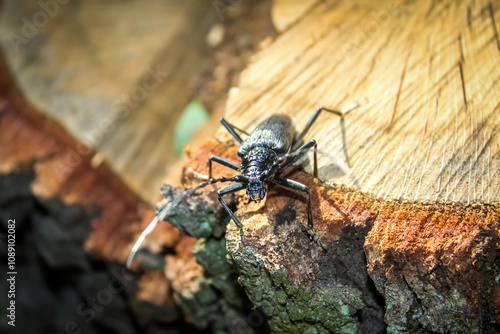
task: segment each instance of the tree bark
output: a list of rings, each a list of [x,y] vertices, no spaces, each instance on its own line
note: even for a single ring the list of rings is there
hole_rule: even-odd
[[[272,45],[256,55],[253,62],[242,74],[238,87],[231,90],[225,115],[227,121],[248,132],[269,115],[280,112],[292,115],[302,129],[318,105],[344,111],[356,102],[360,106],[342,118],[324,113],[304,139],[316,138],[321,155],[320,177],[346,186],[326,186],[303,174],[286,174],[291,178],[306,184],[311,191],[316,232],[329,249],[325,252],[309,240],[306,228],[306,203],[303,195],[276,187],[269,191],[265,204],[259,205],[239,199],[236,214],[244,224],[245,242],[238,248],[238,229],[231,223],[226,234],[228,251],[249,297],[265,313],[273,332],[358,332],[383,331],[385,324],[387,332],[494,332],[498,330],[499,262],[500,211],[498,206],[500,157],[498,136],[499,124],[499,42],[496,22],[500,9],[497,3],[464,1],[418,2],[324,1],[301,7],[299,18],[290,23],[281,18],[294,3],[279,1],[273,10],[274,20],[282,23],[282,32]],[[332,156],[349,164],[356,181],[332,162]],[[216,136],[223,143],[231,137],[222,127]],[[193,168],[199,173],[204,157]]]
[[[310,190],[313,206],[314,229],[327,248],[326,252],[310,239],[307,228],[307,203],[304,195],[271,184],[265,202],[258,204],[251,202],[242,194],[236,198],[236,215],[243,222],[244,242],[239,246],[239,230],[234,223],[229,223],[226,239],[229,256],[250,299],[268,320],[271,332],[357,332],[370,333],[387,331],[392,333],[425,331],[442,333],[451,332],[467,332],[484,333],[495,332],[498,319],[500,285],[496,278],[500,273],[500,253],[498,247],[500,240],[500,209],[494,205],[465,206],[461,204],[421,203],[376,200],[355,190],[338,185],[327,185],[302,172],[290,171],[285,176],[306,185]],[[193,155],[185,170],[186,186],[194,186],[199,182],[190,171],[194,170],[202,174],[208,172],[206,162],[212,153],[226,152],[223,156],[234,162],[238,161],[234,148],[210,140]],[[222,166],[214,170],[215,175],[228,176],[232,173]],[[191,226],[196,219],[171,218]],[[213,195],[218,187],[205,188]]]

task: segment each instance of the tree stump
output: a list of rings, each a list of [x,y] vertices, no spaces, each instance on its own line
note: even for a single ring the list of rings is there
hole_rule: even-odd
[[[319,105],[340,110],[359,102],[360,106],[342,120],[325,114],[311,130],[307,138],[317,138],[319,150],[349,162],[363,192],[377,199],[469,203],[497,203],[500,184],[498,177],[499,156],[498,125],[498,88],[495,83],[499,76],[498,36],[495,18],[499,7],[489,2],[474,3],[467,1],[435,3],[390,1],[382,3],[341,1],[317,3],[309,8],[268,48],[254,57],[252,64],[243,72],[237,90],[233,88],[224,117],[246,131],[272,113],[283,112],[294,116],[301,128]],[[355,183],[341,172],[326,156],[320,159],[320,176],[351,186]],[[288,1],[277,1],[273,10],[275,21],[281,22],[291,6]]]
[[[422,330],[436,332],[495,332],[499,303],[498,295],[500,286],[498,282],[500,211],[495,205],[467,206],[459,204],[419,203],[377,200],[340,185],[326,185],[306,174],[295,171],[285,176],[307,185],[311,191],[315,229],[328,250],[324,251],[310,239],[307,230],[307,209],[305,196],[271,185],[265,203],[250,203],[244,196],[227,200],[237,207],[236,215],[244,224],[244,242],[239,248],[239,230],[233,223],[229,224],[226,239],[231,263],[237,268],[240,282],[262,317],[268,318],[270,332],[385,332],[417,332]],[[195,186],[199,181],[188,171],[193,169],[202,173],[207,173],[206,161],[213,152],[228,152],[224,156],[236,163],[235,147],[210,141],[194,154],[186,167],[186,186]],[[174,214],[168,221],[182,229],[182,225],[201,226],[198,210],[191,209],[191,218],[183,219],[190,210],[186,209],[182,214]],[[220,166],[215,174],[227,176],[231,173]],[[191,204],[193,208],[206,200],[198,196]],[[209,191],[214,202],[214,188]],[[211,241],[215,236],[205,236]]]
[[[498,206],[500,157],[498,136],[499,122],[499,42],[496,21],[500,8],[491,2],[447,1],[439,3],[390,1],[381,3],[362,1],[328,1],[303,4],[295,19],[287,21],[290,8],[298,7],[292,2],[276,1],[273,10],[273,21],[280,22],[281,34],[268,48],[257,54],[242,74],[238,87],[231,90],[225,115],[226,120],[248,132],[272,113],[285,113],[293,116],[302,128],[318,105],[344,110],[356,102],[361,106],[342,118],[324,114],[305,139],[316,138],[320,152],[329,152],[320,160],[320,177],[345,186],[322,184],[303,174],[286,174],[291,178],[306,184],[312,193],[316,232],[328,247],[326,253],[309,240],[306,228],[305,196],[277,187],[271,188],[264,205],[257,205],[242,198],[238,200],[236,215],[242,218],[246,242],[238,249],[238,229],[231,223],[226,236],[231,259],[250,298],[268,319],[271,332],[286,332],[389,332],[498,332],[500,284],[497,278],[499,274],[500,211]],[[202,174],[208,151],[221,151],[208,143],[190,167]],[[330,156],[342,159],[350,166],[360,188],[355,190],[356,182],[333,163]],[[222,128],[216,137],[223,143],[232,137]]]
[[[374,333],[438,332],[499,333],[500,313],[500,210],[498,198],[500,184],[499,123],[499,42],[497,21],[500,11],[498,3],[471,0],[432,2],[306,1],[274,1],[271,16],[279,35],[256,54],[241,75],[238,85],[230,90],[224,117],[232,124],[248,132],[274,112],[292,115],[301,129],[319,105],[344,111],[356,103],[358,107],[343,117],[324,113],[305,138],[318,140],[320,182],[306,172],[291,170],[284,175],[308,186],[312,195],[314,228],[327,247],[326,252],[308,238],[305,196],[271,185],[265,203],[250,203],[242,192],[226,199],[243,223],[245,241],[238,248],[239,232],[220,206],[214,193],[218,186],[207,187],[178,207],[177,211],[167,219],[175,228],[164,224],[146,242],[138,263],[145,268],[163,269],[175,297],[184,312],[197,326],[215,331]],[[125,51],[116,67],[109,68],[108,77],[119,76],[124,83],[110,88],[92,71],[89,76],[72,76],[89,61],[93,67],[115,51],[106,39],[95,42],[92,37],[107,32],[105,23],[89,33],[80,50],[46,48],[44,38],[68,40],[72,35],[61,30],[52,35],[37,34],[32,38],[40,43],[19,44],[16,52],[4,33],[2,42],[19,84],[36,107],[51,113],[81,141],[85,141],[85,129],[103,129],[106,134],[96,148],[123,180],[150,202],[164,164],[170,157],[156,139],[169,132],[176,117],[159,112],[170,106],[176,109],[190,99],[183,87],[193,83],[176,70],[199,71],[203,63],[191,46],[203,44],[204,33],[189,35],[163,21],[143,27],[146,47],[130,61]],[[197,150],[188,149],[189,159],[181,178],[186,188],[199,184],[196,173],[207,174],[207,160],[212,153],[239,163],[232,137],[222,128]],[[148,76],[147,65],[165,62],[175,81],[164,80],[145,100],[137,103],[121,130],[106,132],[116,118],[112,108],[120,94],[127,95],[125,106],[136,102],[132,90]],[[148,16],[168,17],[170,5],[205,32],[217,21],[245,4],[235,2],[213,13],[211,5],[161,3]],[[47,67],[44,80],[24,62],[52,66],[51,56],[70,62],[62,75],[51,81],[53,67]],[[60,11],[78,12],[80,22],[91,21],[90,8],[97,5],[77,3],[85,9],[76,11],[76,5],[61,6]],[[22,25],[2,16],[2,31],[22,31]],[[163,50],[147,32],[159,28],[165,32]],[[166,186],[164,196],[173,201],[184,189]],[[106,18],[114,12],[113,4],[101,4],[98,11]],[[103,224],[90,241],[114,233]],[[214,176],[232,176],[234,171],[216,165]],[[77,65],[68,61],[83,50],[86,56]],[[179,106],[163,98],[164,92],[179,97]],[[169,56],[170,45],[191,45]],[[90,83],[96,88],[82,98],[78,93]],[[70,86],[69,98],[60,100],[57,92]],[[235,277],[256,309],[251,312]],[[132,0],[126,12],[133,16],[138,2]],[[350,174],[338,166],[339,159],[351,168]],[[154,282],[156,276],[148,272],[143,282]],[[107,249],[109,255],[113,248],[103,243],[94,249]],[[102,111],[101,118],[86,112],[90,109]],[[179,239],[178,230],[196,237]],[[155,299],[150,286],[142,293]],[[138,235],[146,220],[131,233]],[[67,101],[69,108],[61,108],[58,101]],[[16,7],[14,2],[4,1],[5,6]],[[134,62],[146,55],[147,62]],[[112,123],[99,123],[109,116]],[[68,19],[67,27],[78,25]],[[40,30],[50,31],[50,23]]]

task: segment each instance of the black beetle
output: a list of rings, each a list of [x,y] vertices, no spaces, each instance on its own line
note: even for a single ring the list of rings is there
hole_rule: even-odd
[[[211,156],[209,160],[209,175],[210,181],[218,181],[212,178],[212,161],[216,162],[240,172],[242,174],[228,179],[221,182],[234,181],[237,182],[221,189],[217,193],[218,199],[240,230],[240,242],[243,242],[243,233],[242,224],[222,199],[223,196],[246,188],[248,198],[257,203],[265,198],[268,183],[273,182],[283,187],[302,192],[307,195],[308,217],[308,227],[311,235],[316,243],[326,250],[326,247],[317,236],[313,227],[310,194],[308,188],[299,182],[278,176],[295,163],[312,148],[314,149],[314,156],[313,173],[314,177],[318,177],[317,164],[317,142],[313,139],[298,148],[303,138],[323,110],[343,116],[358,106],[357,104],[343,112],[319,107],[312,116],[301,133],[297,134],[292,118],[284,114],[275,114],[260,123],[243,141],[235,130],[243,132],[221,118],[221,122],[228,131],[240,144],[237,152],[242,161],[240,166],[217,156]]]
[[[248,198],[255,202],[259,202],[265,198],[269,182],[275,183],[283,187],[302,192],[307,195],[308,224],[309,232],[316,243],[326,250],[326,247],[317,236],[313,227],[310,193],[306,186],[296,181],[278,176],[294,164],[312,148],[314,152],[313,175],[318,177],[317,162],[317,144],[314,139],[298,147],[306,134],[323,110],[343,116],[359,106],[356,104],[343,112],[319,107],[308,121],[304,129],[298,135],[293,120],[290,116],[283,114],[275,114],[260,123],[250,134],[230,124],[221,117],[220,121],[228,131],[240,144],[237,152],[242,161],[240,166],[218,156],[210,156],[209,161],[209,180],[200,184],[196,187],[188,190],[173,201],[168,203],[159,210],[158,214],[144,231],[134,245],[127,261],[127,267],[130,267],[137,251],[144,240],[154,229],[159,221],[163,220],[181,200],[188,197],[200,188],[219,182],[236,182],[217,191],[217,196],[219,201],[238,227],[240,232],[240,243],[244,242],[242,224],[223,200],[222,196],[241,190],[246,189]],[[240,172],[240,174],[229,178],[223,177],[212,179],[212,161]],[[246,134],[248,136],[244,141],[236,131]]]

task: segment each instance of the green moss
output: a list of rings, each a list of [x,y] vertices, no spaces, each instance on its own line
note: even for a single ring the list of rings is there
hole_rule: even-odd
[[[220,239],[224,237],[227,222],[226,213],[217,206],[214,206],[213,200],[208,200],[209,198],[201,192],[196,192],[188,198],[186,198],[173,208],[171,212],[165,219],[180,230],[184,234],[192,236],[196,238],[209,238],[213,237]],[[184,193],[183,189],[164,184],[161,191],[164,197],[172,201],[180,196]],[[157,211],[162,207],[156,207]]]
[[[208,271],[211,275],[216,276],[223,275],[227,276],[231,274],[232,270],[226,259],[225,239],[219,239],[221,240],[213,239],[199,239],[193,251],[196,261]]]
[[[271,331],[279,333],[358,333],[360,330],[356,312],[364,307],[359,291],[342,285],[332,286],[325,289],[319,289],[312,287],[298,287],[293,285],[286,270],[282,269],[276,270],[268,269],[260,258],[255,256],[250,249],[245,248],[232,256],[240,275],[240,282],[245,288],[252,302],[259,306],[268,318]]]
[[[214,210],[213,204],[206,200],[202,194],[195,194],[180,204],[168,218],[169,222],[180,229],[182,233],[198,238],[197,243],[193,250],[193,254],[197,262],[204,268],[205,272],[203,276],[197,277],[200,283],[199,288],[194,291],[179,291],[176,297],[185,315],[197,328],[206,329],[213,333],[232,333],[236,332],[255,333],[255,329],[248,326],[247,315],[250,311],[251,305],[242,288],[237,282],[237,277],[235,271],[230,265],[227,260],[226,242],[224,236],[226,221],[224,213]],[[163,190],[170,197],[180,196],[180,190],[166,185]],[[259,325],[257,329],[266,327]]]
[[[471,325],[473,320],[468,314],[468,307],[465,298],[458,298],[458,296],[444,296],[433,291],[432,300],[426,295],[420,296],[408,287],[407,289],[386,289],[386,291],[395,291],[386,294],[386,313],[391,315],[386,317],[387,325],[387,333],[393,334],[406,333],[433,333],[437,332],[464,333],[479,333],[480,329]],[[434,302],[436,298],[441,302]]]

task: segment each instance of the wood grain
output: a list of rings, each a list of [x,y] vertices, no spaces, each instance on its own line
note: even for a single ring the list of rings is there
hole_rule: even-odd
[[[303,16],[307,11],[314,7],[318,0],[275,0],[272,8],[272,12],[273,22],[277,30],[280,32],[286,31],[292,25],[298,22]]]
[[[320,150],[350,164],[363,192],[376,198],[467,203],[498,203],[500,161],[498,131],[500,119],[498,18],[500,9],[498,2],[478,1],[387,1],[374,3],[369,1],[308,1],[278,0],[272,10],[273,21],[281,35],[268,47],[257,54],[242,75],[238,87],[231,90],[225,117],[237,126],[251,130],[261,120],[275,112],[292,114],[301,128],[319,105],[342,110],[359,101],[361,106],[342,119],[329,114],[322,115],[305,139],[317,138]],[[203,56],[205,35],[213,23],[220,20],[210,2],[150,1],[146,7],[138,0],[126,2],[70,1],[48,12],[37,2],[5,0],[0,15],[0,41],[11,71],[28,101],[37,109],[60,122],[79,140],[100,153],[93,160],[94,166],[104,159],[124,181],[149,202],[156,202],[160,181],[166,175],[179,172],[171,165],[173,154],[171,134],[179,113],[191,98],[195,79],[206,66]],[[330,156],[321,155],[319,176],[351,187],[355,182],[333,163]],[[224,140],[230,138],[220,130],[218,137]],[[244,6],[240,4],[230,7],[236,11]]]
[[[79,141],[99,152],[94,161],[95,166],[104,160],[134,190],[152,204],[158,200],[161,181],[175,157],[173,145],[173,131],[178,117],[193,96],[194,86],[206,63],[204,46],[206,34],[212,24],[219,21],[210,2],[149,1],[145,6],[143,1],[47,1],[56,5],[46,9],[37,1],[3,1],[0,19],[1,45],[10,69],[27,100],[39,111],[61,123]],[[197,29],[190,29],[195,21]]]
[[[299,127],[303,127],[316,108],[321,105],[342,110],[357,102],[362,105],[343,118],[344,134],[339,117],[325,113],[304,139],[316,138],[320,150],[350,163],[363,192],[376,198],[416,201],[475,203],[497,203],[500,189],[500,149],[498,133],[500,121],[500,94],[498,82],[500,75],[500,44],[498,36],[499,3],[484,1],[385,1],[332,1],[318,2],[275,40],[270,47],[257,54],[252,64],[242,73],[239,86],[231,90],[225,117],[238,127],[249,130],[272,113],[283,112],[294,116]],[[325,155],[320,160],[320,176],[352,187],[353,182]],[[288,1],[277,1],[273,10],[274,20],[280,22],[291,6]],[[229,138],[221,128],[217,136],[224,141]]]

